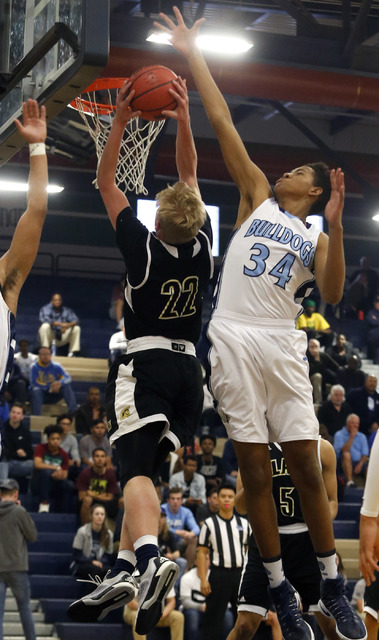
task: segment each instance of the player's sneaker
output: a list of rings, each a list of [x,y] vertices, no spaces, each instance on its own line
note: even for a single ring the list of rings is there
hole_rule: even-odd
[[[344,592],[344,580],[340,573],[336,579],[327,579],[321,581],[321,597],[319,601],[319,606],[322,613],[327,616],[335,618],[336,624],[336,631],[339,637],[345,640],[366,640],[367,636],[367,630],[362,620],[351,606]]]
[[[162,615],[165,603],[165,598],[173,586],[179,574],[179,567],[175,562],[163,557],[150,558],[146,571],[141,575],[139,589],[139,605],[135,622],[135,629],[137,634],[146,635],[158,622]]]
[[[274,588],[268,587],[268,592],[275,608],[282,632],[284,640],[314,640],[314,635],[312,629],[303,619],[300,612],[301,603],[299,594],[291,585],[288,580],[284,580],[279,586]]]
[[[97,588],[92,592],[76,601],[69,606],[67,613],[71,620],[75,622],[86,622],[90,623],[102,620],[106,616],[109,611],[120,607],[131,601],[138,594],[138,585],[136,581],[129,573],[122,571],[112,578],[105,577],[102,581],[98,576],[90,581],[98,584]]]

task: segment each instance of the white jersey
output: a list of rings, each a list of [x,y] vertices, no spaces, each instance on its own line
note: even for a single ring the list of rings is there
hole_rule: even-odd
[[[0,290],[0,391],[8,381],[12,365],[15,346],[15,319],[5,302]]]
[[[14,359],[18,364],[20,368],[22,374],[24,378],[29,378],[32,365],[38,360],[38,355],[28,352],[28,353],[26,358],[22,356],[21,352],[19,352],[14,355]]]
[[[222,317],[246,324],[254,324],[254,319],[267,320],[294,320],[302,311],[301,302],[313,289],[315,282],[313,272],[314,256],[320,231],[310,224],[305,224],[298,218],[281,209],[273,197],[264,201],[234,233],[227,249],[216,289],[213,317]]]

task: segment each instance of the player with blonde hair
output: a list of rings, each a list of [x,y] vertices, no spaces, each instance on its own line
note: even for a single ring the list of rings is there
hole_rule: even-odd
[[[127,82],[118,95],[116,113],[98,170],[98,185],[111,221],[116,231],[116,241],[124,258],[126,269],[124,316],[126,337],[129,341],[126,354],[119,357],[110,368],[106,397],[106,405],[111,440],[118,452],[125,507],[118,558],[110,574],[94,592],[72,604],[69,610],[70,617],[77,621],[93,621],[102,619],[107,612],[132,600],[139,588],[139,604],[135,627],[137,634],[146,635],[156,624],[163,613],[165,597],[177,578],[179,567],[175,562],[159,556],[158,541],[160,506],[154,484],[161,466],[169,452],[191,442],[202,412],[203,396],[201,366],[196,357],[195,346],[200,334],[202,294],[213,272],[210,221],[201,202],[196,176],[197,156],[190,125],[186,82],[178,77],[171,92],[177,101],[177,109],[162,114],[177,119],[176,161],[180,182],[158,194],[158,208],[155,233],[150,233],[135,216],[124,193],[115,184],[118,155],[123,132],[129,119],[137,115],[129,106],[134,94]],[[136,567],[140,577],[139,585],[131,576]]]

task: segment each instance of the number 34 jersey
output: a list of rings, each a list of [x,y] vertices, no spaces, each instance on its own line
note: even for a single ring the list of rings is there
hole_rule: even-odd
[[[313,225],[305,224],[298,218],[281,209],[272,197],[263,202],[233,234],[226,252],[216,291],[214,306],[216,311],[233,319],[243,321],[250,325],[254,318],[282,320],[295,319],[302,311],[301,303],[314,287],[313,263],[319,232]]]
[[[117,216],[116,231],[116,241],[125,261],[126,275],[124,312],[125,332],[127,339],[131,340],[140,337],[157,335],[172,339],[181,339],[196,343],[199,338],[201,327],[202,296],[213,273],[213,261],[211,247],[212,234],[209,217],[197,236],[189,242],[179,245],[170,245],[160,240],[139,221],[131,208],[127,207]]]

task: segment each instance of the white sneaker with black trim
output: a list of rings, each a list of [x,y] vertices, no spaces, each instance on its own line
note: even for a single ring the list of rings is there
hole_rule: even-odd
[[[135,630],[137,634],[145,635],[155,627],[162,615],[167,595],[175,583],[179,574],[179,566],[174,562],[164,557],[150,558],[146,571],[141,576],[139,590],[139,605],[135,622]]]
[[[122,571],[112,578],[105,577],[102,581],[97,575],[95,579],[87,580],[79,580],[86,582],[93,582],[98,585],[94,591],[71,604],[68,609],[67,613],[71,620],[75,622],[86,622],[90,623],[102,620],[106,616],[109,611],[123,606],[132,600],[138,594],[138,586],[136,580],[125,571]]]

